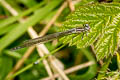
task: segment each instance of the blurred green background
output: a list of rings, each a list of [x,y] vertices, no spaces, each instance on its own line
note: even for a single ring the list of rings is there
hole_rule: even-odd
[[[80,6],[84,6],[92,4],[112,3],[115,2],[119,3],[120,1],[118,0],[0,0],[0,80],[12,80],[40,80],[44,78],[49,76],[46,70],[45,66],[42,61],[36,65],[31,64],[40,58],[39,57],[38,51],[37,49],[29,48],[25,48],[15,51],[10,51],[10,49],[21,44],[22,44],[22,42],[26,40],[31,39],[31,34],[28,29],[31,25],[38,35],[45,27],[47,25],[51,22],[53,23],[44,35],[50,34],[61,31],[61,27],[62,23],[66,20],[66,18],[69,14],[73,13],[71,7],[70,8],[70,3],[72,3],[75,8],[75,11]],[[60,49],[58,50],[60,51],[55,52],[53,56],[62,64],[64,68],[62,71],[70,68],[71,67],[85,63],[91,61],[95,63],[89,66],[73,72],[66,75],[70,80],[92,80],[96,79],[101,80],[105,80],[112,76],[113,80],[119,80],[120,76],[118,68],[120,68],[117,64],[119,64],[119,52],[117,56],[118,57],[114,56],[109,60],[110,59],[105,59],[102,61],[97,61],[96,58],[94,51],[91,46],[89,46],[85,48],[77,49],[77,46],[72,46],[66,45]],[[62,42],[61,42],[57,40],[53,40],[55,41],[48,42],[44,44],[48,50],[50,52],[51,52],[63,45]],[[21,57],[25,56],[25,53],[29,50],[27,49],[32,50],[31,53],[33,54],[29,54],[29,57],[24,60],[22,65],[19,69],[14,72],[14,68],[16,64],[17,64],[19,60],[24,59]],[[51,68],[54,68],[54,66],[51,66],[51,63],[48,57],[47,60]],[[51,69],[51,70],[53,74],[58,73],[58,72]],[[63,5],[65,5],[64,6],[61,12],[62,13],[58,12]],[[56,20],[54,16],[58,14],[59,13],[60,13]],[[25,67],[30,65],[32,66],[26,69],[25,70]],[[107,75],[106,73],[107,69],[109,71]],[[10,71],[11,72],[13,71],[12,75],[10,75]],[[101,76],[102,74],[102,77],[98,77],[98,75]],[[100,69],[105,68],[102,70]],[[101,72],[101,73],[98,72],[102,71]],[[52,19],[54,18],[55,20]],[[116,72],[111,72],[114,71]],[[18,72],[17,74],[15,73]]]

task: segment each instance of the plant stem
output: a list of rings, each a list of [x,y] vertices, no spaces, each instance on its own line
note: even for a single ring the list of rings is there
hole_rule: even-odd
[[[24,68],[20,70],[14,74],[10,77],[8,77],[10,78],[6,80],[8,80],[15,77],[16,76],[29,69],[35,65],[36,64],[32,63],[30,64]],[[59,50],[65,46],[67,44],[65,44],[63,45],[58,48],[54,50],[49,54],[48,54],[43,57],[38,59],[37,61],[41,62],[41,61],[51,55],[52,55]],[[35,60],[35,62],[36,62],[36,61]]]

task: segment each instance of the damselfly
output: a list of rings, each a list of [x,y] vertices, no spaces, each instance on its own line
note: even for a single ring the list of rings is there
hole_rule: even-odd
[[[79,27],[70,29],[63,32],[59,32],[48,35],[41,37],[36,38],[24,41],[22,45],[12,48],[11,50],[15,50],[20,49],[26,47],[27,47],[40,43],[44,43],[52,40],[56,38],[58,38],[72,34],[77,34],[83,32],[83,33],[90,30],[90,27],[87,23],[86,25],[85,23],[84,28]]]

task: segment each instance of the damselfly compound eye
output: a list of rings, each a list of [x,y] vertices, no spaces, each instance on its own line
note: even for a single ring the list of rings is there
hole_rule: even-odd
[[[85,31],[89,31],[90,29],[90,28],[89,24],[85,24],[84,27],[85,25]]]

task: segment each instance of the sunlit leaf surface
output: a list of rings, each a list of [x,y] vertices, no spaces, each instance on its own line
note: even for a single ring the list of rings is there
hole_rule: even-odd
[[[84,27],[81,25],[85,24],[89,24],[91,28],[90,32],[83,33],[79,34],[77,34],[66,36],[60,39],[63,43],[69,43],[71,45],[75,45],[79,48],[87,47],[88,46],[94,43],[95,43],[94,48],[96,52],[96,56],[98,60],[105,58],[103,57],[108,57],[109,55],[113,55],[117,49],[118,43],[119,26],[120,24],[120,5],[112,3],[113,4],[92,4],[81,6],[73,13],[68,16],[66,21],[64,23],[61,30],[64,30],[69,29],[75,27]]]

